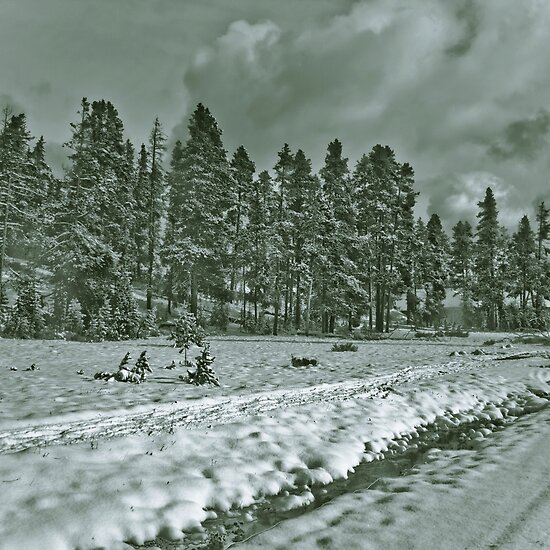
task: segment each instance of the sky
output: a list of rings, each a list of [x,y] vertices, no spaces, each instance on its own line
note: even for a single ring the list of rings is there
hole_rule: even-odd
[[[271,0],[0,0],[0,104],[26,113],[32,135],[46,137],[50,161],[59,166],[66,152],[60,147],[69,137],[81,98],[111,100],[120,113],[127,135],[137,146],[145,140],[157,115],[171,141],[187,138],[187,122],[198,101],[208,106],[222,128],[224,144],[230,155],[242,143],[259,169],[271,169],[283,144],[303,149],[317,171],[322,165],[328,143],[338,137],[352,169],[359,158],[378,143],[391,145],[399,162],[409,162],[415,170],[419,215],[439,214],[448,227],[460,219],[475,221],[476,205],[490,185],[495,192],[502,222],[513,230],[524,212],[533,217],[536,202],[550,199],[550,4],[545,0]]]

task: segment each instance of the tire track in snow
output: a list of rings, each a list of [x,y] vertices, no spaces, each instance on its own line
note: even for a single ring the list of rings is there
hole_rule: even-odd
[[[393,373],[366,380],[317,385],[304,388],[275,390],[236,397],[209,398],[194,402],[173,403],[142,407],[120,413],[98,416],[83,420],[30,425],[0,432],[0,453],[12,453],[48,445],[65,444],[129,435],[137,433],[152,433],[170,430],[177,427],[191,428],[208,425],[229,423],[245,416],[258,415],[281,408],[362,398],[385,398],[396,386],[415,381],[460,372],[479,370],[488,360],[456,361],[442,364],[406,367]]]

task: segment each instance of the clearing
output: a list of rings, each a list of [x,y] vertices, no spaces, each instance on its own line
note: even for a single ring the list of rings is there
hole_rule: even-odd
[[[539,548],[548,546],[550,502],[550,406],[550,360],[542,346],[506,346],[503,335],[481,355],[473,354],[491,334],[473,335],[466,339],[357,341],[358,352],[330,352],[335,340],[292,338],[212,338],[212,350],[221,387],[195,387],[178,380],[183,371],[162,368],[181,357],[166,339],[92,344],[72,342],[0,340],[2,359],[0,375],[0,548],[51,549],[210,548]],[[127,350],[135,360],[147,348],[153,373],[141,386],[92,379],[96,371],[114,371]],[[292,367],[291,355],[318,358],[316,366]],[[26,371],[33,362],[39,370]]]

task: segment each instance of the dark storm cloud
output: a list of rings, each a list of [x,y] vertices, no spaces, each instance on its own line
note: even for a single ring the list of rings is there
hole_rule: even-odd
[[[447,48],[446,52],[452,56],[461,56],[466,54],[471,48],[480,30],[480,23],[479,14],[474,0],[466,0],[461,3],[459,1],[456,13],[458,20],[462,26],[462,34],[457,42]]]
[[[510,159],[517,158],[523,160],[531,160],[535,158],[540,154],[548,154],[548,137],[550,130],[550,115],[547,110],[541,109],[535,117],[514,121],[506,127],[502,141],[491,146],[489,150],[490,154],[500,159]]]

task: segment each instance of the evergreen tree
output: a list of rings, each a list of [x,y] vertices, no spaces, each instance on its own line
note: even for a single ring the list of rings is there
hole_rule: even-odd
[[[147,265],[147,244],[148,240],[149,202],[148,198],[150,189],[149,172],[149,162],[147,149],[144,143],[142,143],[139,151],[133,193],[135,207],[133,233],[135,256],[135,276],[139,281],[142,276],[142,270],[143,266]]]
[[[46,255],[47,264],[53,272],[53,281],[57,296],[65,296],[63,304],[58,304],[57,310],[65,310],[72,299],[76,299],[81,305],[86,330],[91,329],[91,324],[105,323],[107,317],[112,320],[109,308],[110,290],[130,259],[126,250],[132,249],[131,232],[133,222],[132,173],[127,144],[123,140],[122,123],[116,110],[111,103],[103,100],[90,103],[84,98],[81,105],[79,122],[71,125],[73,133],[67,145],[72,151],[70,158],[72,162],[60,192],[60,198],[52,212],[47,234],[49,245]],[[101,327],[91,331],[103,338],[107,330]]]
[[[545,203],[543,201],[537,206],[536,215],[537,226],[536,231],[536,251],[537,273],[535,281],[534,294],[534,305],[538,328],[547,328],[547,318],[544,307],[545,299],[550,298],[550,265],[548,261],[548,254],[550,250],[548,246],[548,240],[550,236],[550,209],[546,208]]]
[[[304,284],[306,278],[311,280],[311,260],[314,249],[313,242],[317,233],[320,182],[317,177],[312,174],[311,163],[302,150],[298,150],[294,158],[294,164],[289,183],[290,183],[287,193],[288,202],[290,233],[290,244],[292,252],[291,263],[292,268],[291,275],[291,296],[295,288],[294,323],[296,330],[301,327],[302,319]]]
[[[319,305],[321,312],[321,332],[332,332],[334,328],[334,319],[336,315],[353,315],[360,304],[366,300],[360,275],[359,260],[360,256],[356,223],[356,212],[347,159],[342,156],[342,145],[337,139],[328,145],[325,163],[320,173],[323,182],[320,209],[321,213],[317,262],[319,269]]]
[[[227,218],[227,212],[231,204],[229,187],[230,175],[229,166],[221,138],[222,133],[210,111],[200,103],[191,117],[189,124],[189,137],[182,151],[182,158],[171,184],[180,187],[172,193],[185,199],[173,207],[172,216],[175,221],[172,230],[173,234],[172,257],[178,264],[179,273],[184,273],[189,281],[189,304],[192,313],[198,314],[198,296],[199,290],[216,299],[226,300],[229,296],[226,287],[226,277],[229,267],[229,246],[230,224]]]
[[[36,280],[32,277],[25,277],[17,281],[16,285],[17,297],[16,302],[9,312],[5,328],[5,334],[11,337],[27,339],[39,338],[45,326],[44,313],[41,297],[36,287]]]
[[[270,216],[272,216],[275,198],[271,177],[267,171],[262,171],[253,182],[248,205],[248,223],[243,231],[244,255],[244,261],[247,268],[246,279],[251,290],[251,297],[253,305],[254,324],[257,328],[260,322],[259,303],[266,308],[272,301],[273,272],[270,270],[269,255],[273,239],[272,229]]]
[[[407,261],[405,250],[411,246],[413,223],[412,212],[416,195],[413,190],[413,172],[409,165],[399,165],[391,148],[387,146],[376,145],[367,156],[363,156],[357,164],[354,176],[359,211],[358,220],[359,237],[363,241],[369,282],[368,286],[369,302],[375,305],[376,331],[389,331],[390,309],[395,297],[405,289],[403,275]],[[372,320],[372,305],[370,316]]]
[[[438,326],[441,321],[444,317],[443,302],[446,295],[446,288],[449,266],[449,246],[447,237],[443,230],[440,218],[437,214],[433,214],[426,225],[427,241],[425,272],[423,278],[426,292],[425,305],[426,314],[432,325]]]
[[[164,191],[164,173],[162,167],[162,161],[165,148],[165,138],[158,118],[156,118],[150,135],[149,144],[149,157],[150,161],[149,172],[149,186],[147,196],[147,211],[148,215],[147,222],[147,240],[148,244],[147,257],[147,279],[146,306],[148,310],[152,310],[153,278],[156,258],[159,253],[160,225],[162,210]]]
[[[283,323],[286,328],[289,317],[292,313],[291,294],[290,265],[291,258],[290,253],[290,225],[288,211],[288,197],[291,175],[294,165],[294,157],[286,142],[278,154],[278,160],[274,168],[275,173],[276,195],[272,216],[273,242],[270,259],[274,269],[274,294],[273,298],[274,310],[273,335],[278,335],[281,300],[281,293],[284,292],[284,312]]]
[[[231,263],[230,290],[233,295],[235,289],[238,270],[243,270],[244,250],[246,243],[243,239],[243,232],[248,214],[248,207],[252,190],[255,170],[255,164],[251,161],[245,148],[241,145],[234,154],[230,164],[232,179],[232,195],[230,199],[231,203],[227,214],[231,230]],[[243,320],[246,315],[246,273],[242,272]]]
[[[503,273],[506,258],[504,252],[505,236],[498,222],[498,210],[492,189],[488,186],[484,199],[478,203],[479,208],[476,232],[475,260],[476,278],[474,289],[474,297],[481,305],[487,328],[493,330],[499,327],[504,301],[505,280]]]
[[[531,228],[528,217],[524,215],[519,223],[517,232],[513,234],[510,244],[510,264],[509,279],[511,280],[510,291],[510,295],[519,299],[519,305],[521,318],[520,321],[522,326],[531,326],[536,320],[531,308],[535,303],[535,289],[537,285],[537,279],[539,274],[537,268],[537,248],[535,240],[535,235]]]
[[[461,297],[464,322],[469,326],[473,321],[472,289],[474,270],[474,249],[473,232],[471,224],[466,221],[460,221],[452,228],[451,258],[450,261],[450,282],[453,289],[459,293]]]
[[[36,228],[38,215],[37,207],[44,199],[43,189],[39,188],[34,169],[32,155],[29,146],[31,138],[26,126],[26,118],[24,114],[12,115],[9,109],[5,109],[0,134],[0,232],[1,245],[0,252],[0,295],[4,295],[4,274],[6,257],[8,253],[24,254],[33,236],[32,229]]]
[[[183,203],[186,199],[185,187],[180,178],[181,174],[183,155],[183,144],[179,140],[175,143],[172,153],[170,164],[170,170],[167,175],[168,193],[168,201],[166,215],[166,229],[160,254],[161,260],[166,269],[165,290],[168,302],[168,313],[172,312],[172,306],[176,304],[178,296],[185,296],[188,292],[189,281],[185,277],[187,270],[182,268],[182,262],[178,252],[177,224]]]

